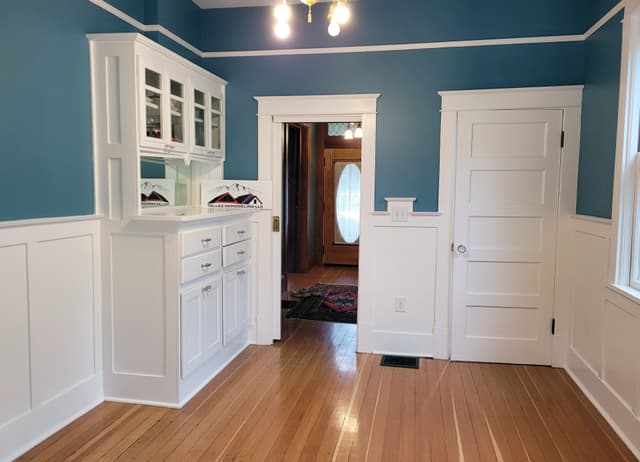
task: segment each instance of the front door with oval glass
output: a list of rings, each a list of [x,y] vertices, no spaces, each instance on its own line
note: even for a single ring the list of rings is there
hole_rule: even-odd
[[[358,265],[360,226],[361,157],[360,149],[330,149],[325,151],[324,191],[325,197],[324,201],[323,264],[352,265]]]

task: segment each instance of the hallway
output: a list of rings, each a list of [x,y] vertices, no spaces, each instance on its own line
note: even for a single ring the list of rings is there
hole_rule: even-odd
[[[27,461],[62,460],[164,460],[309,461],[313,460],[424,461],[525,461],[631,461],[636,460],[563,370],[540,367],[455,363],[422,359],[419,370],[382,368],[379,355],[355,354],[356,325],[286,320],[286,340],[272,347],[250,346],[181,410],[106,402],[63,429],[19,459]]]

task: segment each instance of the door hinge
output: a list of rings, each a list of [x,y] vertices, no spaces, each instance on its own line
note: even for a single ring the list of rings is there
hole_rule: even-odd
[[[280,217],[278,216],[273,216],[272,221],[272,228],[273,232],[279,232],[280,230]]]
[[[453,251],[454,253],[454,243],[451,243],[450,249],[452,253]]]
[[[561,148],[564,148],[565,144],[565,133],[564,129],[561,133]]]
[[[552,318],[551,327],[551,334],[554,335],[555,335],[556,329],[556,319],[554,318]]]

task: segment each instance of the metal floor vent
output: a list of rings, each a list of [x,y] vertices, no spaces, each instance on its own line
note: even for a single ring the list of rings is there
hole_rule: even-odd
[[[383,355],[381,361],[381,366],[393,367],[406,368],[419,369],[419,358],[415,357],[399,356],[387,355]]]

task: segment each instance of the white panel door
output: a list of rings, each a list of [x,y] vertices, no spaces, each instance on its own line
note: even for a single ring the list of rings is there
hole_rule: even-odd
[[[181,320],[181,376],[183,379],[200,366],[204,360],[203,342],[202,338],[203,300],[204,287],[197,285],[185,290],[181,294],[181,310],[180,314]]]
[[[553,315],[553,298],[563,111],[559,110],[501,110],[493,111],[466,112],[458,114],[458,137],[454,241],[453,316],[452,359],[457,360],[535,364],[551,364],[551,326]]]
[[[204,343],[205,359],[212,357],[222,348],[222,280],[220,276],[216,278],[206,281],[202,291],[203,325],[203,339]]]
[[[237,307],[238,299],[237,295],[238,285],[238,277],[235,271],[229,271],[224,273],[223,278],[223,341],[226,346],[234,336],[238,333],[239,327],[239,321],[237,317]]]

